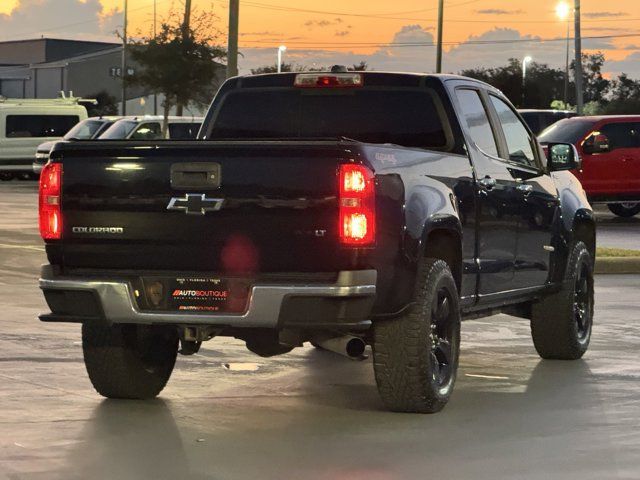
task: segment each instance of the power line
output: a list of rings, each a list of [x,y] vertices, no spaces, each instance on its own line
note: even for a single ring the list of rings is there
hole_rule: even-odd
[[[306,9],[269,4],[251,1],[243,1],[242,6],[283,12],[298,13],[310,13],[322,15],[342,16],[397,20],[434,22],[438,19],[432,18],[400,17],[394,16],[410,13],[416,13],[437,10],[437,7],[404,12],[386,13],[371,13],[367,14]],[[583,20],[583,22],[593,23],[606,22],[627,22],[640,20],[640,18],[619,18],[613,19],[608,18],[602,19]],[[447,22],[458,23],[485,23],[496,24],[496,20],[447,19]],[[551,24],[558,23],[558,20],[515,20],[510,22],[517,23],[530,23]],[[447,9],[478,2],[484,0],[468,0],[470,1],[447,5]],[[221,3],[225,3],[225,0],[212,0]]]
[[[304,42],[288,41],[287,44],[297,44],[300,48],[325,47],[331,47],[332,49],[343,48],[366,47],[389,47],[396,48],[409,47],[436,46],[436,42],[408,42],[386,43],[364,42],[341,43],[321,42]],[[448,45],[452,46],[461,45],[493,45],[498,44],[531,43],[566,42],[566,37],[554,38],[533,38],[501,40],[481,40],[455,41],[443,42],[443,45]],[[628,34],[587,36],[581,36],[582,40],[610,39],[619,38],[623,38],[640,37],[640,33],[630,33]],[[262,44],[272,46],[275,42],[259,40],[246,40],[242,43],[247,43]],[[568,40],[575,40],[573,37]]]
[[[411,11],[388,13],[371,13],[367,14],[361,13],[347,12],[329,11],[308,9],[263,3],[251,1],[243,1],[243,7],[252,7],[279,11],[303,13],[309,13],[326,15],[358,17],[375,18],[387,18],[391,19],[389,16],[423,12],[437,10],[438,7],[429,8]],[[452,8],[478,2],[484,0],[469,0],[464,2],[448,5],[447,8]],[[217,1],[221,2],[224,0],[219,0]]]

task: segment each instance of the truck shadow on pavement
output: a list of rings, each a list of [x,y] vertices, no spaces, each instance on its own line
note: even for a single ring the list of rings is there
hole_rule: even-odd
[[[602,416],[602,401],[587,362],[538,362],[528,379],[513,382],[481,381],[461,375],[451,402],[441,413],[434,415],[397,414],[383,411],[372,383],[365,384],[359,363],[325,359],[306,371],[293,397],[280,396],[196,399],[182,398],[175,401],[102,401],[95,409],[67,463],[74,468],[59,478],[134,479],[302,478],[314,479],[367,478],[372,480],[396,478],[419,478],[428,466],[429,472],[447,474],[452,478],[475,473],[480,466],[484,474],[504,472],[505,464],[519,470],[548,457],[559,473],[575,461],[568,455],[558,456],[558,451],[579,448],[567,444],[567,437],[584,432]],[[589,458],[598,462],[614,462],[604,450],[594,448]],[[454,452],[464,452],[465,462],[452,463]],[[500,451],[502,466],[486,463]],[[396,475],[398,466],[409,469],[405,475]],[[581,454],[589,453],[591,447],[582,445]],[[359,455],[354,455],[353,444],[359,444]],[[532,443],[531,438],[546,439]],[[313,352],[315,358],[325,352]]]

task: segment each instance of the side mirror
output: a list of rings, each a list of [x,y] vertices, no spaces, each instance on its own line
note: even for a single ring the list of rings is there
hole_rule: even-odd
[[[572,144],[566,143],[548,143],[546,147],[549,171],[577,170],[581,168],[582,162],[576,147]]]
[[[592,135],[587,138],[583,144],[583,151],[588,154],[606,153],[611,150],[609,139],[606,135],[595,131]]]

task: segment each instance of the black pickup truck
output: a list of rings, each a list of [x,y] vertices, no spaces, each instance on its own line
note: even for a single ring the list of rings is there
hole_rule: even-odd
[[[202,342],[221,335],[243,339],[250,350],[263,356],[285,353],[305,342],[357,356],[371,344],[377,385],[384,404],[393,411],[432,412],[440,410],[451,396],[458,364],[461,319],[505,313],[530,320],[534,346],[544,359],[578,359],[587,351],[592,328],[595,225],[592,211],[579,182],[567,170],[579,167],[580,160],[572,144],[549,144],[545,153],[507,99],[488,84],[457,76],[384,73],[351,73],[338,68],[326,73],[273,74],[233,78],[224,83],[212,103],[197,141],[124,142],[120,141],[57,143],[45,168],[40,183],[40,226],[49,262],[42,269],[40,284],[51,312],[40,316],[41,321],[82,323],[83,354],[89,377],[100,395],[118,398],[148,398],[158,395],[170,377],[178,353],[195,354]]]

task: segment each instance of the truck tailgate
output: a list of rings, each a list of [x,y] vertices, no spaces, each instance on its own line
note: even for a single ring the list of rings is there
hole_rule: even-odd
[[[60,146],[53,158],[63,163],[62,202],[63,240],[47,245],[50,261],[67,269],[93,269],[211,271],[231,274],[293,272],[336,272],[347,265],[354,252],[340,248],[338,236],[338,165],[353,155],[346,146],[334,141],[256,142],[166,142],[133,146],[118,142],[80,142]],[[219,177],[205,180],[206,175]]]

